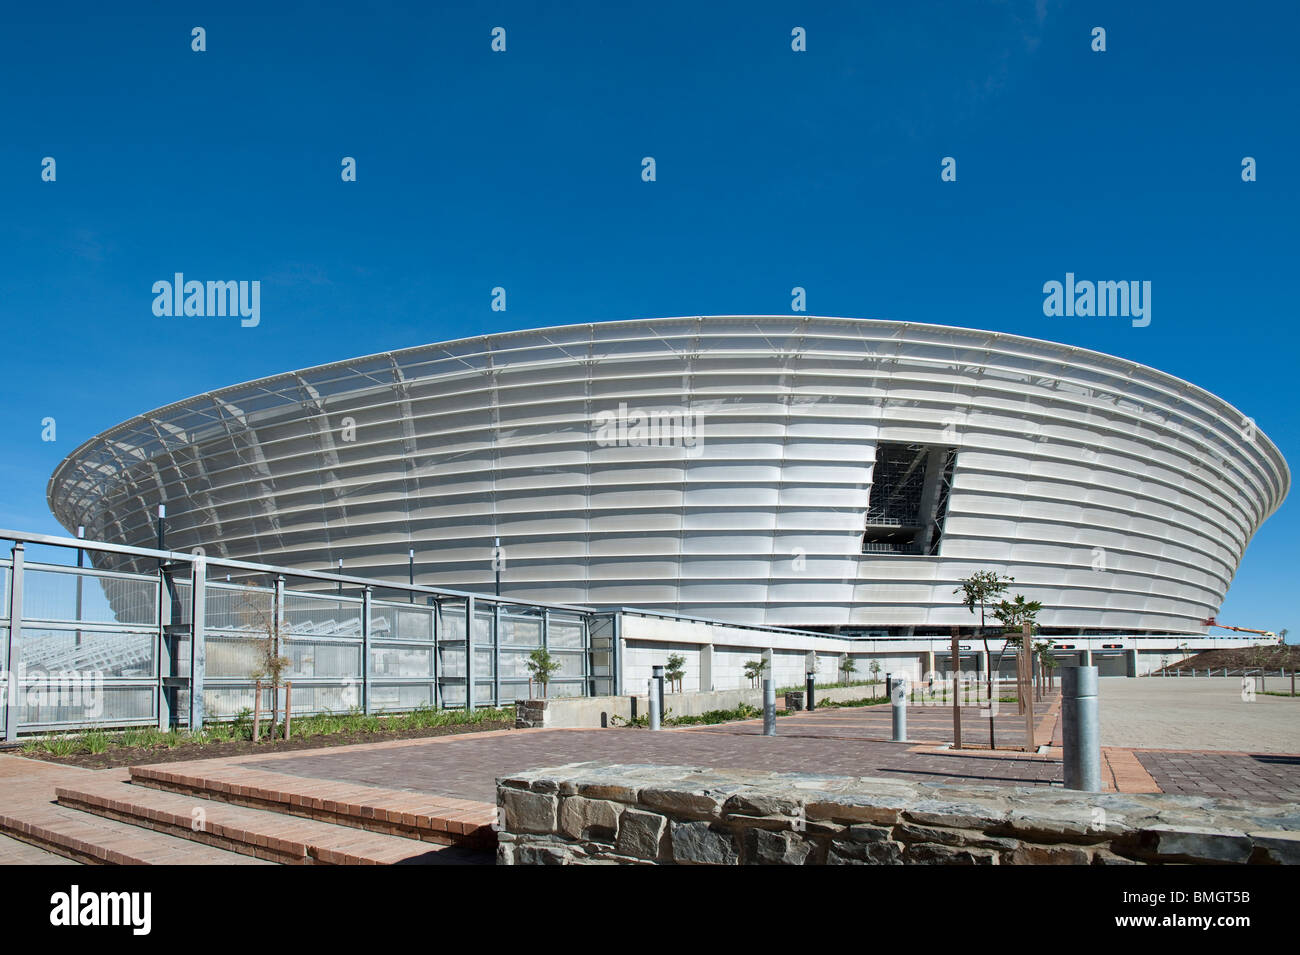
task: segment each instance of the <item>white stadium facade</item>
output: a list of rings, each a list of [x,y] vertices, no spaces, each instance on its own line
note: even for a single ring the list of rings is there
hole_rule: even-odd
[[[629,607],[748,625],[797,628],[848,638],[923,637],[978,623],[952,591],[973,571],[992,570],[1016,578],[1012,591],[1041,602],[1043,634],[1205,635],[1253,534],[1285,498],[1291,478],[1283,456],[1246,415],[1204,389],[1135,362],[1075,347],[989,331],[899,322],[794,316],[744,316],[622,321],[500,333],[345,360],[212,391],[138,416],[83,443],[60,464],[48,484],[48,503],[63,525],[99,542],[155,547],[158,506],[166,505],[166,548],[275,565],[398,581],[509,597],[598,608]],[[152,561],[119,559],[114,570],[148,570]]]

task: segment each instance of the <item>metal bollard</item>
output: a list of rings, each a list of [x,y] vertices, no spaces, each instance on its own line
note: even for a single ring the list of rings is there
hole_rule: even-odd
[[[652,665],[652,675],[657,687],[657,696],[661,718],[663,718],[666,712],[664,696],[665,670],[665,665]]]
[[[907,730],[906,711],[908,692],[908,682],[904,676],[892,681],[891,698],[892,720],[892,739],[896,742],[907,742]]]
[[[806,674],[806,690],[805,709],[810,712],[815,709],[815,701],[814,697],[815,687],[815,674],[811,672]]]
[[[661,714],[660,702],[656,690],[656,681],[652,678],[648,681],[648,717],[650,730],[655,731],[660,730]]]
[[[1089,792],[1101,792],[1098,702],[1098,667],[1063,667],[1062,677],[1061,717],[1062,721],[1064,784],[1066,789]]]
[[[775,717],[775,689],[771,678],[764,678],[763,683],[763,736],[776,736]]]

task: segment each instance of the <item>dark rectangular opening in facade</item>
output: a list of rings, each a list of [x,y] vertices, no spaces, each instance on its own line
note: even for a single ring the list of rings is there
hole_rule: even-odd
[[[878,554],[938,555],[955,466],[956,449],[948,446],[883,442],[877,445],[861,552]]]

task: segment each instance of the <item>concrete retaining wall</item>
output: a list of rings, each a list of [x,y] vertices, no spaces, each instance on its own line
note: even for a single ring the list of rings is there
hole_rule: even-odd
[[[627,722],[633,715],[633,698],[629,696],[516,700],[516,728],[598,728],[616,725],[614,717]],[[737,689],[702,692],[686,692],[679,694],[665,694],[667,717],[699,715],[714,710],[731,710],[744,703],[757,708],[762,706],[761,689]],[[873,686],[868,685],[817,690],[816,700],[821,701],[850,701],[884,694],[884,683]],[[635,713],[643,717],[648,711],[647,697],[643,694],[635,698]],[[777,700],[778,709],[784,705],[779,693]]]
[[[497,791],[501,820],[497,864],[976,864],[1300,864],[1300,823],[1293,806],[1246,806],[1199,797],[1152,794],[1081,794],[1045,788],[950,787],[893,780],[664,767],[580,763],[499,778]]]

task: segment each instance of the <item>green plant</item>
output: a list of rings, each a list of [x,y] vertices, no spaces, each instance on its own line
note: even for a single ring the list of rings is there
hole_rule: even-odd
[[[547,688],[553,674],[561,670],[561,663],[553,658],[548,649],[544,648],[538,648],[531,653],[528,659],[527,668],[530,674],[530,685],[533,678],[541,684],[543,699],[547,694]]]
[[[751,687],[756,687],[758,681],[762,676],[768,665],[766,659],[761,659],[747,661],[743,666],[744,677],[751,679]]]
[[[872,682],[877,683],[879,682],[879,675],[881,671],[881,666],[878,660],[873,660],[870,665],[869,669],[872,675]]]
[[[102,730],[91,730],[84,733],[80,738],[80,747],[83,751],[94,754],[104,753],[109,747],[110,742],[108,735]]]
[[[71,755],[79,751],[79,739],[75,736],[67,733],[47,738],[43,743],[43,747],[48,754],[61,757]]]
[[[844,675],[844,682],[847,683],[851,682],[856,669],[856,663],[851,656],[846,653],[840,664],[840,670]]]
[[[674,683],[677,685],[677,691],[681,693],[681,685],[685,675],[685,657],[679,654],[671,654],[667,659],[665,669],[665,678],[669,681],[670,685]]]

